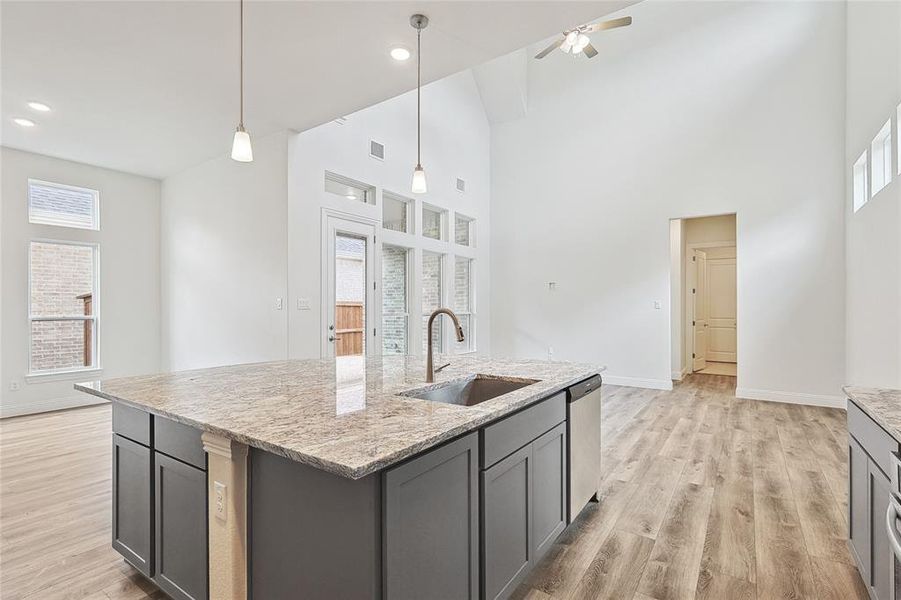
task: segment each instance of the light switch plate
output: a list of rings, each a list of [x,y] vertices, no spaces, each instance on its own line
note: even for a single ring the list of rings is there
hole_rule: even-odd
[[[310,310],[310,303],[309,299],[305,298],[297,298],[297,310]]]
[[[282,310],[283,308],[283,299],[281,298],[277,298],[276,301],[276,309],[278,310]]]
[[[215,517],[223,521],[227,521],[227,506],[226,502],[227,496],[227,489],[226,485],[218,481],[214,481],[214,485]]]

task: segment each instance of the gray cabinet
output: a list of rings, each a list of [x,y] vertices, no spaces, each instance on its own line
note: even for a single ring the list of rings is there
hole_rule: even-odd
[[[153,576],[153,525],[152,500],[153,475],[150,449],[122,436],[114,434],[112,452],[112,545],[129,563],[146,576]]]
[[[512,593],[566,526],[566,423],[561,423],[486,470],[482,474],[482,596],[487,599],[506,598]]]
[[[869,511],[868,506],[870,500],[869,487],[870,475],[869,460],[864,450],[854,438],[849,436],[849,540],[864,581],[869,583],[871,548]]]
[[[478,598],[479,567],[478,552],[479,529],[478,508],[478,435],[473,433],[388,470],[383,473],[383,596],[392,600],[416,599],[453,600]]]
[[[899,452],[899,443],[850,400],[848,406],[849,454],[849,541],[860,572],[874,600],[901,600],[901,595],[895,591],[895,560],[890,545],[886,524],[886,516],[893,484],[886,472],[891,469],[892,455]]]
[[[532,554],[536,562],[543,556],[566,526],[566,510],[567,436],[565,423],[562,423],[539,438],[532,443],[533,484],[532,503]]]
[[[155,451],[155,548],[156,570],[154,580],[162,590],[177,600],[192,600],[205,599],[207,595],[208,567],[207,562],[207,485],[205,471]]]

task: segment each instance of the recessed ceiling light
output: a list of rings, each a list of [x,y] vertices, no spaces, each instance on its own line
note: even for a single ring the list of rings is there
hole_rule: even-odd
[[[23,127],[29,128],[35,126],[35,122],[25,118],[17,117],[12,120],[17,124]]]
[[[52,109],[48,105],[40,102],[34,101],[30,101],[26,104],[32,109],[39,112],[48,112]]]
[[[392,58],[398,61],[404,61],[408,60],[411,56],[410,50],[404,47],[399,46],[391,49],[390,54]]]
[[[351,194],[347,194],[345,197],[350,200],[355,200],[357,199],[356,195]]]

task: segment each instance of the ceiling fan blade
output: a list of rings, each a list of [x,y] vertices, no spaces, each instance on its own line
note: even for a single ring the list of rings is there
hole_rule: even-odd
[[[589,43],[583,48],[583,52],[588,59],[592,58],[598,54],[598,52],[593,45]]]
[[[533,58],[537,59],[541,59],[548,55],[554,50],[558,48],[565,38],[561,38],[560,40],[556,41],[540,52]]]
[[[590,33],[631,25],[633,17],[629,16],[624,17],[590,25],[588,27],[585,31],[585,33]]]

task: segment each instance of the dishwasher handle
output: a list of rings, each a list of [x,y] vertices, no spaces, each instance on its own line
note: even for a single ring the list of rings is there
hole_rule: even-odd
[[[600,375],[595,375],[587,379],[570,387],[568,390],[567,398],[569,402],[575,401],[600,388],[602,381]]]
[[[896,519],[901,518],[901,505],[894,495],[891,495],[886,515],[886,528],[889,542],[896,559],[901,561],[901,540],[899,540],[899,533],[896,524]]]

